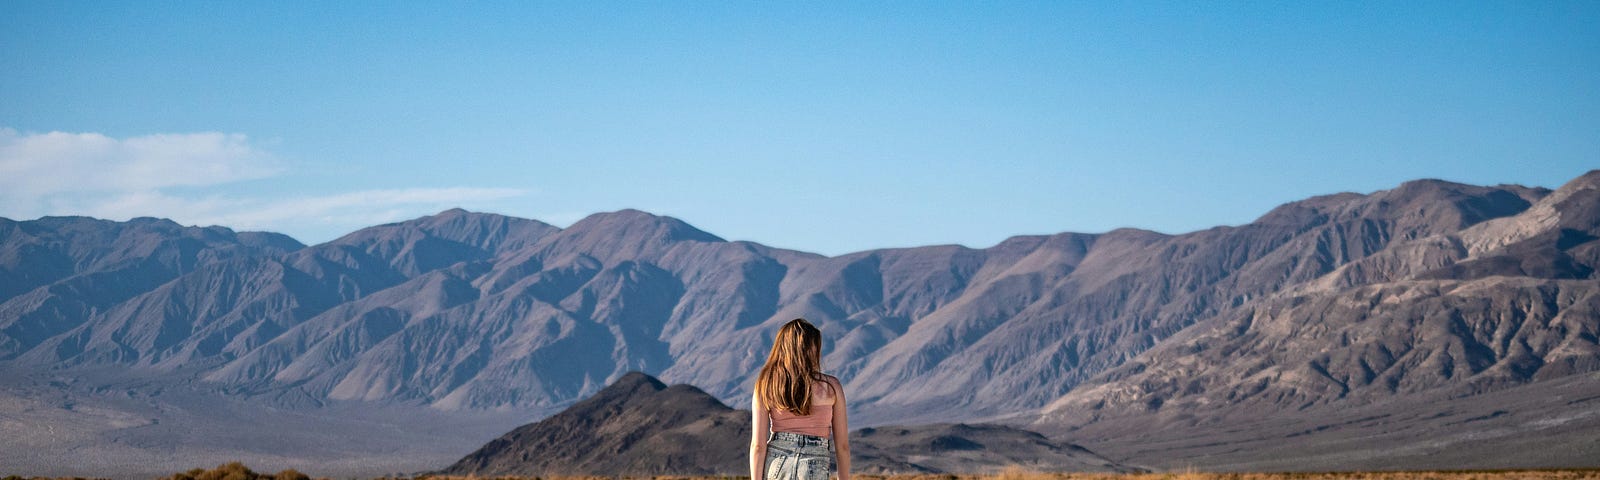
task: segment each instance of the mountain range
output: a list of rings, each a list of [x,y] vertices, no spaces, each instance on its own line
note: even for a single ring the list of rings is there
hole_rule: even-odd
[[[458,210],[363,230],[311,247],[279,234],[180,225],[151,217],[118,222],[79,217],[0,220],[0,377],[18,405],[90,404],[109,395],[158,397],[179,391],[289,411],[314,412],[360,405],[468,416],[495,412],[538,417],[578,401],[635,370],[699,388],[727,404],[748,398],[750,373],[761,365],[777,325],[800,316],[819,324],[826,338],[824,368],[844,379],[857,425],[940,423],[980,420],[1026,426],[1056,438],[1089,437],[1110,447],[1074,440],[1124,463],[1259,466],[1259,457],[1186,443],[1152,451],[1151,427],[1193,439],[1267,417],[1278,422],[1231,437],[1243,444],[1279,438],[1330,438],[1364,423],[1325,424],[1357,410],[1409,419],[1420,409],[1524,392],[1592,391],[1600,368],[1600,171],[1591,171],[1556,189],[1416,180],[1379,192],[1317,196],[1279,206],[1250,223],[1175,235],[1136,229],[1020,236],[980,249],[952,245],[873,250],[831,257],[721,238],[673,218],[629,210],[592,215],[564,228],[526,219]],[[1600,420],[1598,402],[1565,392],[1561,402],[1511,396],[1485,420],[1448,425],[1424,418],[1406,423],[1421,432],[1478,432],[1487,421],[1509,438],[1567,433]],[[1599,449],[1592,436],[1539,458],[1559,463]],[[1349,457],[1369,465],[1392,457],[1376,453]],[[85,439],[89,443],[119,429],[113,421]],[[1493,466],[1502,456],[1468,458]],[[38,427],[16,420],[5,431]]]

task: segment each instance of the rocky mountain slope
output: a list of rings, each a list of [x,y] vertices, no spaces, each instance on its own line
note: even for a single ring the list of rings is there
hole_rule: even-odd
[[[1290,287],[1211,316],[1048,404],[1036,423],[1058,429],[1124,423],[1161,424],[1165,430],[1197,432],[1237,422],[1240,417],[1274,414],[1299,421],[1339,416],[1340,411],[1365,408],[1399,416],[1486,393],[1506,391],[1545,396],[1555,383],[1567,391],[1585,391],[1595,379],[1582,373],[1600,370],[1600,283],[1594,276],[1600,249],[1600,176],[1593,173],[1572,181],[1518,213],[1455,229],[1393,241],[1384,251],[1344,264],[1318,279]],[[1562,406],[1532,408],[1529,401],[1510,401],[1483,413],[1491,418],[1519,413],[1526,421],[1541,422],[1535,412],[1542,411],[1554,427],[1600,412],[1600,404],[1581,394],[1568,394]],[[1521,455],[1503,450],[1478,455],[1495,466]],[[1423,429],[1446,435],[1457,433],[1445,425]],[[1524,427],[1526,435],[1552,435]],[[1568,446],[1593,449],[1590,441]]]
[[[1595,291],[1600,260],[1600,171],[1592,171],[1555,190],[1417,180],[1371,194],[1340,193],[1288,203],[1247,224],[1173,235],[1133,229],[1014,237],[984,249],[944,246],[876,250],[829,257],[722,239],[676,219],[630,210],[593,215],[563,229],[532,220],[457,210],[361,230],[325,244],[305,246],[281,235],[189,227],[154,219],[113,222],[84,218],[0,219],[0,370],[42,384],[81,372],[190,384],[234,398],[292,409],[366,403],[447,411],[540,411],[573,403],[634,369],[700,387],[723,401],[740,402],[778,324],[799,316],[819,324],[827,338],[824,364],[852,391],[852,419],[862,425],[929,423],[1003,417],[1056,433],[1181,417],[1198,426],[1230,417],[1219,411],[1280,412],[1412,403],[1439,395],[1472,396],[1575,378],[1600,369]]]
[[[333,399],[420,403],[446,409],[558,404],[575,400],[631,369],[653,372],[671,381],[693,380],[724,400],[744,395],[745,379],[763,355],[772,325],[800,315],[817,321],[832,339],[826,361],[858,394],[864,420],[910,420],[926,405],[956,405],[973,417],[1040,407],[1194,324],[1257,305],[1280,290],[1335,292],[1407,278],[1512,275],[1583,282],[1593,276],[1595,244],[1573,225],[1594,209],[1592,172],[1558,193],[1515,186],[1478,187],[1424,179],[1369,195],[1339,194],[1290,203],[1249,224],[1175,235],[1125,229],[1106,233],[1016,237],[984,250],[945,246],[868,251],[831,258],[721,239],[674,219],[629,210],[592,216],[564,230],[529,220],[455,210],[417,220],[361,230],[329,243],[303,248],[281,237],[182,227],[158,221],[112,222],[64,218],[5,223],[0,271],[8,280],[0,310],[0,362],[31,366],[128,365],[166,371],[186,369],[245,394],[272,396],[315,404]]]
[[[568,409],[543,420],[516,428],[438,473],[461,476],[658,475],[748,475],[748,448],[751,432],[750,411],[731,409],[700,389],[684,384],[669,386],[636,371]],[[853,471],[867,473],[991,472],[1012,464],[1057,471],[1121,471],[1127,469],[1078,446],[1055,443],[1036,433],[998,425],[940,425],[869,428],[852,432]]]
[[[1593,278],[1600,254],[1600,175],[1592,174],[1574,181],[1520,213],[1462,229],[1397,241],[1387,250],[1344,265],[1315,281],[1296,285],[1211,317],[1082,386],[1050,405],[1048,411],[1092,410],[1101,414],[1206,405],[1283,409],[1337,401],[1368,403],[1436,389],[1469,394],[1600,369],[1600,282]]]

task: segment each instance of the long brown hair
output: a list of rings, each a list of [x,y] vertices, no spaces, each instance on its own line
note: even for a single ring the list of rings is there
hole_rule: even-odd
[[[765,408],[785,410],[800,415],[811,414],[813,381],[821,378],[820,366],[821,334],[817,328],[802,318],[797,318],[785,324],[777,333],[772,350],[755,383],[755,394]]]

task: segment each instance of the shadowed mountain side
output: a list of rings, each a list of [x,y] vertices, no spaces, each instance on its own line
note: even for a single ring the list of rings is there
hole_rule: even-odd
[[[0,361],[11,360],[62,335],[81,335],[71,332],[95,317],[137,301],[137,297],[179,277],[208,266],[232,262],[252,263],[260,260],[281,257],[302,247],[292,239],[278,234],[238,233],[219,227],[183,227],[169,220],[138,218],[122,223],[79,217],[45,217],[37,220],[19,222],[0,218]],[[112,359],[117,362],[132,360],[133,354]],[[75,345],[67,346],[69,353],[77,349]],[[189,297],[190,302],[207,299]]]
[[[605,475],[747,475],[751,412],[732,409],[699,389],[684,384],[668,386],[645,374],[633,371],[594,395],[547,419],[517,428],[472,453],[439,473],[450,475],[500,476]],[[1039,434],[1002,426],[946,424],[915,427],[887,427],[859,430],[851,436],[856,472],[873,473],[986,472],[1014,464],[1056,471],[1117,471],[1126,469],[1078,446],[1053,443]]]
[[[77,276],[97,272],[140,271],[169,279],[180,271],[215,260],[239,256],[280,255],[301,249],[303,245],[288,236],[262,232],[237,232],[221,227],[183,227],[169,220],[149,218],[136,218],[123,223],[84,217],[43,217],[33,221],[17,221],[0,217],[0,303],[34,289]],[[130,277],[148,281],[153,277]]]
[[[700,475],[737,473],[746,455],[750,414],[726,407],[708,394],[686,384],[669,387],[644,373],[627,374],[603,390],[546,419],[517,428],[472,453],[439,473],[454,475],[498,476],[503,475],[545,476],[560,475],[647,475],[670,474]]]

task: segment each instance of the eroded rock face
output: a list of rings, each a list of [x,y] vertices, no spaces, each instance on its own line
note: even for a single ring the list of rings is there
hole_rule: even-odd
[[[1158,410],[1200,412],[1211,417],[1236,408],[1278,412],[1331,403],[1356,405],[1439,389],[1461,396],[1600,369],[1600,281],[1595,280],[1594,250],[1600,246],[1600,213],[1585,205],[1600,203],[1599,173],[1590,173],[1539,199],[1517,214],[1398,242],[1380,252],[1343,265],[1318,280],[1297,285],[1238,306],[1211,317],[1056,400],[1045,409],[1047,422],[1084,424],[1108,417],[1136,415]]]
[[[1551,280],[1516,277],[1493,277],[1473,280],[1408,280],[1360,287],[1340,292],[1319,292],[1266,300],[1208,321],[1118,367],[1048,406],[1049,416],[1064,422],[1087,422],[1110,416],[1137,414],[1158,410],[1210,412],[1221,409],[1294,410],[1332,402],[1367,403],[1441,388],[1466,394],[1599,369],[1594,339],[1600,331],[1600,286],[1593,281]]]
[[[830,257],[724,240],[678,220],[631,210],[598,214],[561,229],[531,220],[453,210],[420,219],[365,229],[326,244],[304,247],[286,237],[187,227],[145,218],[126,223],[54,218],[0,224],[0,366],[27,369],[126,366],[149,372],[183,372],[237,395],[294,400],[297,404],[350,401],[427,405],[443,410],[551,406],[577,401],[633,369],[701,387],[724,401],[741,401],[777,324],[799,316],[819,324],[829,340],[824,366],[846,381],[859,424],[946,422],[1049,409],[1110,413],[1218,401],[1257,403],[1279,409],[1448,388],[1480,389],[1595,369],[1591,288],[1599,258],[1600,172],[1590,172],[1556,191],[1516,186],[1479,187],[1425,179],[1371,194],[1336,194],[1286,204],[1245,225],[1174,235],[1136,230],[1015,237],[985,249],[946,246],[877,250]]]

